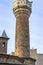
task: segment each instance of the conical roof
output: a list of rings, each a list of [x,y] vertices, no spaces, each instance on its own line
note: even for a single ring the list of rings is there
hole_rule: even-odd
[[[4,30],[0,38],[2,38],[9,39],[5,31],[6,30]]]
[[[8,38],[6,34],[5,30],[4,30],[1,37],[3,37]]]

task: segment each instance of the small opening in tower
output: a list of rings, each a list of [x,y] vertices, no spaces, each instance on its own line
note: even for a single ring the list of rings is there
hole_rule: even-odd
[[[2,47],[5,47],[5,42],[3,42],[2,45]]]

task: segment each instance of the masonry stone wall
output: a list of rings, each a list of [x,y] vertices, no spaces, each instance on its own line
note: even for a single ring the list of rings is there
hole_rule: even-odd
[[[0,53],[3,54],[7,54],[7,40],[3,38],[4,39],[0,38]],[[3,42],[4,42],[4,43],[3,44]]]
[[[36,59],[35,65],[43,65],[43,54],[39,54],[37,53],[37,49],[31,49],[30,52],[30,57],[34,58],[35,59]]]
[[[17,57],[14,56],[1,54],[0,57],[0,63],[4,63],[2,62],[7,63],[12,63],[17,64],[21,64],[21,60]]]

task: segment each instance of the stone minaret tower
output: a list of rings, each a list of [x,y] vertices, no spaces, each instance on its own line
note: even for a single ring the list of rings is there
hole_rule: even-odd
[[[0,54],[7,54],[7,45],[9,38],[7,36],[5,31],[4,30],[1,37],[0,35]]]
[[[30,57],[30,40],[29,36],[30,38],[29,31],[29,19],[31,12],[31,8],[32,2],[31,2],[27,0],[16,0],[13,4],[13,11],[15,15],[16,19],[16,41],[15,45],[16,47],[15,51],[15,55],[19,57]]]

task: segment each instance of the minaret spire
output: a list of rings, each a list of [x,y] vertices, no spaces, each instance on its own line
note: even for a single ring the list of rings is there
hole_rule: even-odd
[[[15,55],[21,57],[30,57],[30,41],[29,28],[29,19],[31,12],[31,7],[32,3],[30,1],[26,0],[16,0],[13,4],[13,13],[15,14],[16,20],[16,41],[15,45],[16,47],[15,51]]]

